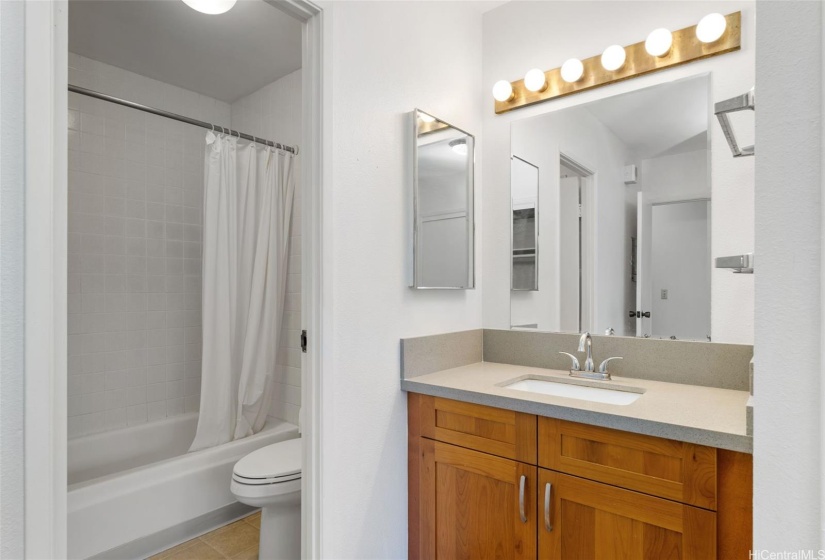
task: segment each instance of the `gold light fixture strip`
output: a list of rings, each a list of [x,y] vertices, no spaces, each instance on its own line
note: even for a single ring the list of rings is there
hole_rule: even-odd
[[[431,122],[421,121],[418,124],[418,134],[419,136],[435,132],[449,128],[449,125],[440,121],[436,120]]]
[[[547,87],[543,91],[533,92],[524,87],[524,80],[512,81],[513,97],[508,101],[495,101],[495,113],[500,114],[516,109],[658,71],[706,58],[739,50],[741,46],[741,12],[735,12],[725,16],[727,25],[722,37],[711,43],[703,43],[697,38],[695,25],[672,32],[673,43],[670,51],[662,57],[653,56],[646,51],[644,41],[630,45],[625,47],[626,61],[622,67],[615,71],[606,70],[601,63],[601,54],[583,60],[584,71],[582,76],[578,81],[570,83],[563,81],[560,67],[545,72]]]

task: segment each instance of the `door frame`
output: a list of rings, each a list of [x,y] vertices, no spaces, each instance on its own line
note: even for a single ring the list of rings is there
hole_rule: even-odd
[[[66,133],[68,114],[68,0],[54,0],[49,2],[27,1],[25,8],[25,321],[24,542],[26,558],[65,558],[67,554],[67,227],[68,138]],[[308,0],[264,0],[303,22],[303,122],[301,161],[304,189],[302,193],[302,233],[303,253],[312,257],[302,259],[302,320],[311,337],[307,353],[301,357],[304,370],[302,387],[304,455],[302,485],[302,557],[321,557],[321,441],[323,421],[321,399],[324,359],[325,319],[331,312],[330,285],[331,237],[322,220],[329,214],[330,197],[324,195],[330,176],[329,125],[323,121],[332,98],[324,85],[330,81],[331,72],[323,38],[330,30],[322,8]]]
[[[594,168],[573,155],[569,151],[559,150],[559,162],[572,169],[580,175],[581,203],[583,209],[581,217],[582,221],[580,242],[581,250],[581,274],[580,297],[581,306],[580,319],[580,330],[589,332],[593,330],[595,322],[595,277],[597,264],[595,251],[596,227],[596,188],[598,175]]]

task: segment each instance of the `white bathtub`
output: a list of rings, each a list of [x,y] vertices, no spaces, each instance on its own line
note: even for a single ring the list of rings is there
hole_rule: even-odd
[[[152,552],[152,548],[171,546],[219,524],[221,511],[225,515],[240,511],[229,489],[233,464],[240,458],[258,448],[298,436],[297,426],[270,417],[263,431],[255,435],[214,448],[191,453],[186,453],[195,433],[197,414],[187,414],[165,420],[69,440],[68,448],[68,550],[70,558],[87,558],[106,552],[108,557],[130,556],[134,551]]]

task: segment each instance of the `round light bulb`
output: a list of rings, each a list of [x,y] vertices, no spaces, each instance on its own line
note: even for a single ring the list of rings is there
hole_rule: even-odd
[[[606,70],[613,71],[617,70],[624,65],[626,58],[626,53],[624,48],[619,45],[613,45],[606,48],[601,57],[601,64]]]
[[[221,14],[227,12],[235,5],[237,0],[183,0],[184,3],[196,10],[203,13],[212,15]]]
[[[564,81],[571,83],[578,81],[582,77],[584,69],[583,64],[579,59],[572,58],[564,62],[561,68],[561,76]]]
[[[719,39],[725,32],[727,25],[726,19],[722,14],[716,13],[712,13],[703,17],[698,24],[696,28],[696,35],[699,40],[704,43],[711,43]]]
[[[514,96],[513,89],[511,83],[505,80],[500,80],[495,83],[492,90],[493,96],[497,101],[501,102],[505,102],[511,100]]]
[[[537,68],[533,68],[527,72],[524,78],[524,85],[526,89],[532,92],[539,92],[547,88],[547,83],[545,73],[541,70]]]
[[[672,34],[668,29],[662,28],[658,28],[651,32],[648,36],[645,42],[645,49],[651,56],[661,57],[665,55],[670,51],[672,44]]]

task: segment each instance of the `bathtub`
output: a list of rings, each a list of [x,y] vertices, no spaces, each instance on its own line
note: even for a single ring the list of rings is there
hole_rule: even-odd
[[[109,558],[125,558],[151,554],[189,539],[251,511],[247,506],[237,503],[229,490],[233,464],[243,456],[260,447],[299,436],[296,426],[271,417],[262,431],[255,435],[210,449],[187,453],[197,425],[197,412],[141,425],[73,439],[68,442],[68,550],[70,559],[98,556]]]

